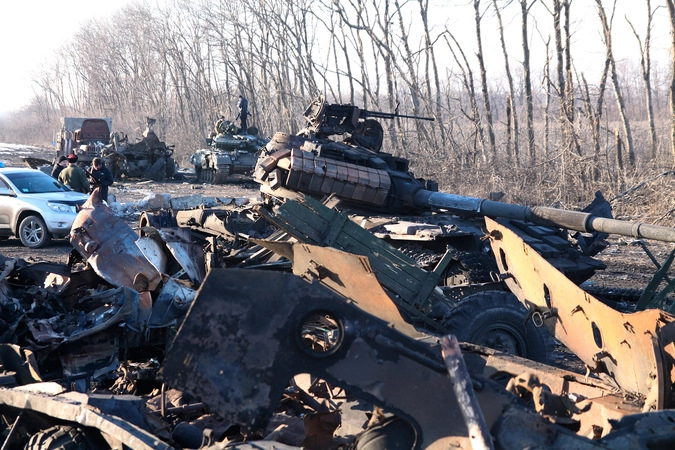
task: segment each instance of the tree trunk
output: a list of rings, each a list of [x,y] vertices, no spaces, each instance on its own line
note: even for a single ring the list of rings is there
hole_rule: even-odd
[[[489,141],[490,157],[493,161],[496,154],[496,147],[495,136],[493,126],[492,114],[487,83],[487,78],[482,47],[481,26],[480,0],[474,0],[475,21],[477,42],[478,49],[477,52],[477,57],[479,65],[481,81],[483,102],[486,120],[486,127]]]
[[[509,91],[507,98],[507,143],[506,148],[508,157],[511,157],[511,143],[513,135],[513,153],[517,161],[519,150],[519,133],[518,116],[515,104],[515,90],[512,76],[509,64],[509,58],[504,37],[504,32],[500,10],[497,4],[497,0],[493,0],[493,4],[498,21],[500,41],[504,58],[505,72],[507,79]],[[527,35],[526,29],[524,34]]]
[[[650,158],[653,163],[656,159],[657,138],[654,120],[651,79],[651,61],[650,57],[651,41],[651,31],[654,12],[651,8],[651,0],[646,0],[647,12],[647,22],[645,39],[643,43],[639,35],[631,22],[627,19],[636,38],[640,49],[640,63],[642,76],[645,88],[645,99],[648,118],[648,123],[650,134]]]
[[[608,20],[601,0],[595,0],[598,9],[598,13],[602,24],[605,43],[606,47],[607,57],[610,63],[610,73],[614,88],[615,96],[626,139],[629,159],[629,164],[635,169],[635,155],[634,148],[630,126],[626,111],[624,99],[619,84],[615,61],[612,50],[611,31],[611,19]],[[612,12],[615,8],[616,0],[613,3]]]
[[[675,0],[666,0],[669,13],[671,30],[671,44],[670,48],[671,64],[670,72],[671,76],[669,91],[670,111],[670,128],[671,146],[672,166],[675,167],[675,4]]]

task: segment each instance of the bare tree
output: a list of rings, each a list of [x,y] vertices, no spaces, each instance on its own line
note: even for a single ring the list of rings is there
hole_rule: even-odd
[[[529,156],[532,163],[536,161],[534,134],[533,111],[533,99],[531,75],[530,62],[530,53],[528,39],[528,22],[529,10],[534,4],[536,0],[532,0],[528,5],[528,0],[520,0],[521,12],[521,27],[522,37],[523,59],[524,85],[527,122],[527,129],[528,151]],[[548,68],[549,64],[547,58],[546,67]],[[547,86],[551,85],[547,81]],[[548,131],[548,127],[545,129]]]
[[[604,8],[602,4],[602,0],[595,0],[597,7],[600,20],[602,25],[603,33],[606,49],[606,57],[609,62],[610,74],[613,84],[616,101],[627,142],[629,161],[631,167],[635,168],[635,155],[633,141],[629,121],[626,112],[625,104],[621,90],[618,78],[615,61],[612,49],[611,32],[611,28],[613,16],[616,5],[616,0],[612,4],[612,12],[609,21]]]
[[[671,154],[673,158],[673,164],[675,167],[675,0],[666,0],[666,4],[669,12],[671,31],[671,68],[671,76],[669,90],[670,112],[670,123],[671,129],[670,133],[671,141]]]
[[[553,0],[553,13],[555,45],[557,64],[557,93],[560,104],[560,120],[563,132],[564,142],[565,149],[573,149],[577,155],[581,156],[581,150],[577,134],[574,128],[574,94],[573,81],[571,76],[572,70],[571,63],[569,17],[570,15],[570,0]]]
[[[509,57],[504,37],[504,31],[500,9],[497,4],[497,0],[493,0],[493,4],[498,22],[499,30],[500,42],[504,58],[505,72],[508,84],[509,94],[507,97],[507,147],[507,154],[511,157],[511,136],[513,136],[513,154],[518,158],[519,148],[519,130],[517,110],[515,106],[515,91],[513,79],[509,64]]]
[[[461,78],[470,106],[470,110],[468,113],[462,106],[462,101],[459,102],[461,113],[473,124],[475,131],[472,141],[469,162],[475,165],[478,161],[477,156],[480,154],[482,160],[486,162],[486,156],[484,146],[484,132],[478,106],[477,95],[475,91],[474,78],[470,65],[461,47],[453,34],[448,31],[444,37],[451,53],[461,72]],[[458,53],[461,58],[458,57]]]
[[[495,136],[493,126],[492,114],[487,83],[487,78],[482,45],[481,26],[482,15],[480,11],[480,0],[474,0],[473,3],[475,15],[475,21],[477,44],[477,57],[479,65],[481,82],[481,87],[483,102],[483,106],[485,111],[486,123],[485,127],[488,135],[491,158],[496,157],[496,147]]]
[[[645,37],[643,42],[632,23],[627,16],[626,19],[630,26],[635,36],[639,46],[640,56],[640,64],[645,90],[645,97],[651,143],[650,148],[650,157],[652,161],[656,159],[657,138],[654,118],[651,79],[651,60],[650,56],[651,46],[651,30],[653,25],[654,11],[651,7],[651,0],[646,0],[647,14],[647,24]]]
[[[420,7],[420,17],[422,21],[424,37],[425,76],[425,80],[427,88],[427,94],[430,100],[433,96],[435,105],[435,109],[431,108],[438,121],[438,127],[440,132],[441,146],[445,148],[446,142],[446,133],[442,118],[442,108],[441,110],[442,98],[441,85],[434,47],[429,30],[428,17],[429,4],[428,0],[417,0]],[[431,65],[431,70],[433,73],[433,87],[430,77],[429,65]]]

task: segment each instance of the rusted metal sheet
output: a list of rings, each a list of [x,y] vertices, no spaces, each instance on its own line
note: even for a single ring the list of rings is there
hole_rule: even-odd
[[[76,217],[71,230],[71,243],[99,276],[113,285],[132,287],[135,277],[139,274],[143,274],[148,280],[149,290],[154,290],[161,280],[161,274],[148,260],[136,244],[138,236],[124,220],[113,215],[108,207],[102,203],[96,189]]]
[[[591,377],[535,362],[516,356],[468,343],[461,343],[463,354],[471,373],[480,373],[488,378],[499,378],[507,373],[516,376],[523,374],[535,374],[542,385],[546,385],[554,395],[567,399],[572,405],[568,416],[578,423],[578,436],[595,437],[595,430],[601,428],[608,433],[613,427],[608,420],[619,420],[625,416],[641,412],[642,403],[629,401],[623,393],[599,379]]]
[[[394,300],[398,306],[426,322],[430,326],[441,330],[436,323],[419,312],[427,313],[433,308],[443,304],[448,308],[452,302],[435,289],[438,280],[452,258],[452,252],[448,252],[432,271],[427,271],[419,267],[415,260],[349,220],[348,216],[328,207],[309,197],[304,197],[302,201],[288,200],[272,213],[260,209],[261,215],[300,241],[315,245],[330,246],[346,252],[367,256],[381,285],[397,294]]]
[[[578,287],[554,268],[511,230],[494,220],[485,219],[500,270],[509,288],[533,314],[533,319],[546,325],[553,334],[584,361],[591,371],[612,381],[621,389],[643,397],[645,410],[662,409],[671,405],[671,359],[665,357],[666,347],[672,348],[674,316],[659,310],[648,310],[630,314],[619,312],[602,303]]]
[[[310,281],[315,280],[357,304],[363,310],[390,323],[392,327],[411,337],[420,337],[420,333],[404,320],[391,298],[384,291],[378,281],[367,257],[351,254],[328,247],[313,246],[308,244],[284,242],[276,242],[251,239],[256,243],[286,257],[293,263],[293,273]]]

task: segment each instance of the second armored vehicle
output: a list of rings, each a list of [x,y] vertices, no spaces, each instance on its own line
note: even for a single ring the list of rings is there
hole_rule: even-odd
[[[71,153],[75,153],[78,157],[79,164],[89,166],[94,157],[101,156],[101,151],[103,147],[109,144],[112,130],[112,118],[92,118],[70,117],[63,117],[61,123],[61,129],[56,132],[55,140],[56,146],[56,159],[60,156],[66,156]]]
[[[230,121],[220,121],[216,127],[217,131],[205,140],[208,148],[198,150],[190,158],[190,162],[194,166],[196,175],[200,182],[214,184],[221,184],[227,181],[230,174],[251,174],[257,161],[257,152],[269,141],[258,135],[258,129],[250,126],[245,132],[241,131]]]

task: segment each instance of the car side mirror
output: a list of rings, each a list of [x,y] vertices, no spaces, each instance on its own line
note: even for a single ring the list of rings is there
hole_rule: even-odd
[[[6,187],[0,187],[0,196],[15,196],[15,193],[10,189]]]

